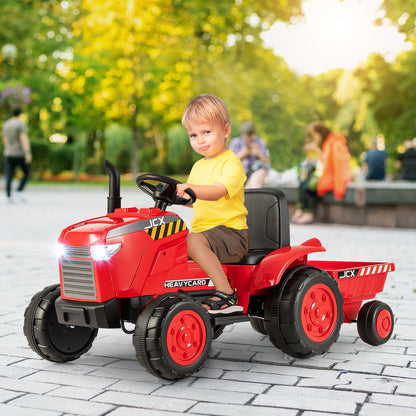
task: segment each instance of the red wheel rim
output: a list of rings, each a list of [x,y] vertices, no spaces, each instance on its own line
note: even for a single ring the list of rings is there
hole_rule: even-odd
[[[302,303],[301,318],[303,328],[308,338],[315,342],[321,342],[326,340],[331,334],[336,324],[338,313],[337,304],[335,296],[331,289],[327,285],[321,284],[316,284],[309,289],[306,294]]]
[[[205,346],[206,336],[205,325],[200,315],[192,310],[187,310],[179,313],[173,318],[169,325],[167,333],[167,346],[170,357],[178,364],[183,365],[192,365],[201,355]]]
[[[391,330],[392,326],[392,317],[389,311],[383,308],[377,316],[376,321],[376,330],[379,337],[384,338],[388,336]]]

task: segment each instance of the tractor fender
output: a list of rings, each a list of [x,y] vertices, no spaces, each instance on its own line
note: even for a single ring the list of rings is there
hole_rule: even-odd
[[[306,241],[300,245],[285,247],[275,250],[264,258],[254,272],[252,276],[250,288],[251,293],[255,292],[259,290],[275,286],[279,283],[283,275],[287,269],[294,266],[307,264],[307,258],[308,254],[316,252],[324,252],[326,250],[318,239],[314,238]]]

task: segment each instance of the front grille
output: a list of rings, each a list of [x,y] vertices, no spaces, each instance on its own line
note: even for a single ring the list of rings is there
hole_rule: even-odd
[[[90,256],[89,247],[77,246],[65,246],[65,256],[70,257],[84,257],[89,258]]]
[[[60,261],[61,265],[63,293],[65,297],[80,299],[96,300],[96,291],[93,264],[92,259],[78,259],[61,257]]]

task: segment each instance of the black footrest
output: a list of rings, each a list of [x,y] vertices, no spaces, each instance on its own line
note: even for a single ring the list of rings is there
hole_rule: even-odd
[[[230,315],[212,316],[211,320],[214,326],[219,325],[226,325],[236,323],[249,321],[249,316],[246,314],[228,314]]]

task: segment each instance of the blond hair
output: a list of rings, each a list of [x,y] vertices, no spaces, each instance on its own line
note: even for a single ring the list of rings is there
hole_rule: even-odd
[[[210,94],[204,94],[196,97],[188,104],[184,111],[182,118],[182,124],[185,128],[192,122],[196,122],[206,121],[218,123],[223,126],[230,123],[230,117],[225,103],[219,98]]]

